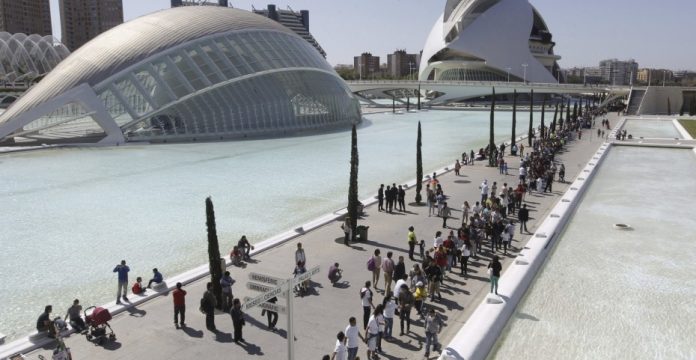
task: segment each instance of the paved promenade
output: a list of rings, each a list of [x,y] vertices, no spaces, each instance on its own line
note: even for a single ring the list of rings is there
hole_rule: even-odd
[[[366,269],[366,262],[376,248],[380,248],[384,257],[389,250],[394,252],[394,261],[404,255],[407,271],[412,265],[407,256],[407,227],[414,225],[418,240],[423,239],[431,247],[435,232],[442,229],[442,219],[428,216],[428,208],[407,206],[407,213],[389,214],[377,211],[377,205],[366,208],[366,215],[360,224],[369,226],[369,240],[348,247],[343,244],[343,234],[337,221],[253,257],[254,261],[245,268],[228,267],[236,281],[233,289],[236,297],[253,296],[259,294],[246,289],[247,274],[251,271],[283,278],[291,277],[296,244],[301,241],[307,256],[307,269],[320,264],[322,272],[313,278],[311,295],[295,298],[296,359],[318,359],[333,351],[337,332],[345,329],[349,317],[356,316],[360,328],[362,323],[362,309],[358,292],[366,280],[371,280],[372,276]],[[162,296],[116,316],[110,323],[118,338],[115,342],[97,347],[76,333],[65,340],[75,359],[212,359],[220,358],[251,359],[261,358],[286,359],[286,316],[279,315],[278,332],[268,331],[260,308],[249,310],[244,334],[247,344],[236,345],[232,340],[232,322],[229,314],[220,313],[215,318],[218,335],[206,330],[203,316],[197,309],[206,281],[198,281],[188,285],[186,328],[177,330],[173,325],[172,295]],[[440,336],[440,342],[446,345],[489,291],[486,270],[490,254],[486,253],[484,257],[470,264],[468,278],[459,275],[459,271],[447,274],[442,290],[443,300],[431,304],[444,315],[446,326]],[[451,172],[439,178],[454,214],[447,224],[457,228],[461,220],[460,206],[466,199],[472,205],[480,198],[478,186],[484,179],[501,184],[517,185],[518,158],[507,157],[511,175],[500,175],[497,169],[485,167],[484,163],[463,167],[460,177]],[[424,333],[421,320],[412,323],[410,334],[399,336],[398,318],[394,320],[395,341],[383,342],[384,359],[407,359],[422,358]],[[575,140],[556,158],[565,164],[567,181],[574,179],[603,141],[590,131],[584,131],[582,140]],[[532,210],[528,229],[532,232],[565,191],[569,184],[553,183],[553,194],[526,196],[527,206]],[[326,277],[329,266],[337,261],[344,270],[343,285],[333,288]],[[503,258],[503,273],[530,236],[516,232],[512,253]],[[231,243],[238,239],[221,239],[221,253],[228,254]],[[30,355],[33,360],[40,353],[50,359],[49,350],[39,350]],[[359,356],[365,360],[366,344],[360,344]],[[114,254],[114,263],[123,258],[128,259],[128,254]],[[412,188],[407,193],[407,203],[413,201],[414,192]],[[375,304],[384,298],[381,292],[375,294]],[[64,305],[54,304],[56,311],[62,312]],[[391,184],[393,180],[385,176],[384,185]],[[612,125],[618,122],[615,116],[610,116]],[[110,264],[105,264],[104,271],[111,271]],[[380,184],[373,184],[375,193]],[[430,358],[436,358],[439,354],[434,352]],[[378,287],[383,290],[382,278]],[[413,311],[412,319],[418,318]],[[274,206],[271,200],[267,206]],[[426,169],[432,165],[424,164]]]

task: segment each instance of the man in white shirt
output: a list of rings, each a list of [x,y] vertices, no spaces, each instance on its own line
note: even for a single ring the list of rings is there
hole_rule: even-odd
[[[346,338],[343,332],[339,332],[337,335],[337,339],[335,349],[331,358],[331,360],[348,360],[347,355]]]
[[[434,245],[433,245],[435,249],[439,248],[442,244],[443,246],[444,241],[442,237],[442,233],[441,231],[437,231],[434,240]]]
[[[373,359],[373,355],[377,356],[376,355],[378,336],[379,338],[379,320],[378,316],[382,314],[375,312],[369,319],[368,324],[365,330],[365,338],[368,346],[367,353],[367,359]]]
[[[349,324],[345,330],[345,335],[347,339],[347,360],[353,360],[357,357],[358,351],[360,334],[359,330],[356,325],[356,318],[351,316],[349,320]]]
[[[401,285],[407,285],[408,287],[408,281],[407,283],[406,279],[398,279],[393,289],[393,293],[395,298],[398,299],[401,289]]]
[[[481,203],[485,203],[486,199],[487,201],[489,188],[488,186],[487,179],[484,179],[484,180],[480,186],[479,187],[480,191],[481,189]]]

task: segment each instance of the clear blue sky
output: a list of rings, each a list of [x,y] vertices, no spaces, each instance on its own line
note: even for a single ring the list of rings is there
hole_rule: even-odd
[[[696,12],[696,1],[688,0],[572,0],[530,0],[545,19],[557,43],[556,53],[562,55],[561,66],[565,68],[576,66],[596,66],[600,60],[608,58],[633,58],[643,67],[696,70],[696,43],[694,39],[693,17]],[[414,53],[420,51],[433,24],[444,8],[445,0],[321,0],[241,1],[230,0],[231,4],[238,8],[249,10],[253,6],[264,9],[268,3],[276,3],[281,9],[289,5],[296,11],[303,9],[310,10],[310,30],[327,52],[329,62],[334,65],[352,63],[352,57],[366,51],[383,57],[382,61],[386,63],[386,54],[402,48]],[[123,0],[126,20],[169,7],[171,0]],[[58,0],[51,0],[54,34],[59,35]]]

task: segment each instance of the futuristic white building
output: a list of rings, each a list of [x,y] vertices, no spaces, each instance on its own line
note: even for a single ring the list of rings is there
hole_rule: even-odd
[[[6,86],[13,86],[20,82],[24,85],[29,85],[36,79],[50,72],[53,68],[70,54],[69,50],[53,36],[29,35],[21,33],[12,34],[5,32],[0,32],[0,83]]]
[[[149,14],[109,30],[78,49],[0,116],[0,143],[52,142],[118,144],[131,141],[155,142],[211,140],[257,136],[274,136],[301,131],[346,127],[361,120],[359,104],[345,83],[315,49],[301,37],[274,21],[246,11],[217,7],[182,7]]]
[[[420,80],[497,81],[511,81],[523,81],[555,83],[560,75],[560,69],[556,61],[561,57],[554,54],[552,36],[542,17],[527,0],[448,0],[443,15],[438,19],[430,33],[422,54],[419,76]]]

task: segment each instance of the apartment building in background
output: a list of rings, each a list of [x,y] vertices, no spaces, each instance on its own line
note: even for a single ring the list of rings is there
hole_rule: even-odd
[[[52,34],[49,0],[0,0],[0,32],[7,32],[12,34],[19,33],[23,33],[28,35],[37,34],[44,36]]]
[[[100,34],[118,25],[122,24],[124,20],[122,0],[59,0],[61,20],[62,37],[61,41],[72,51],[74,51]]]

